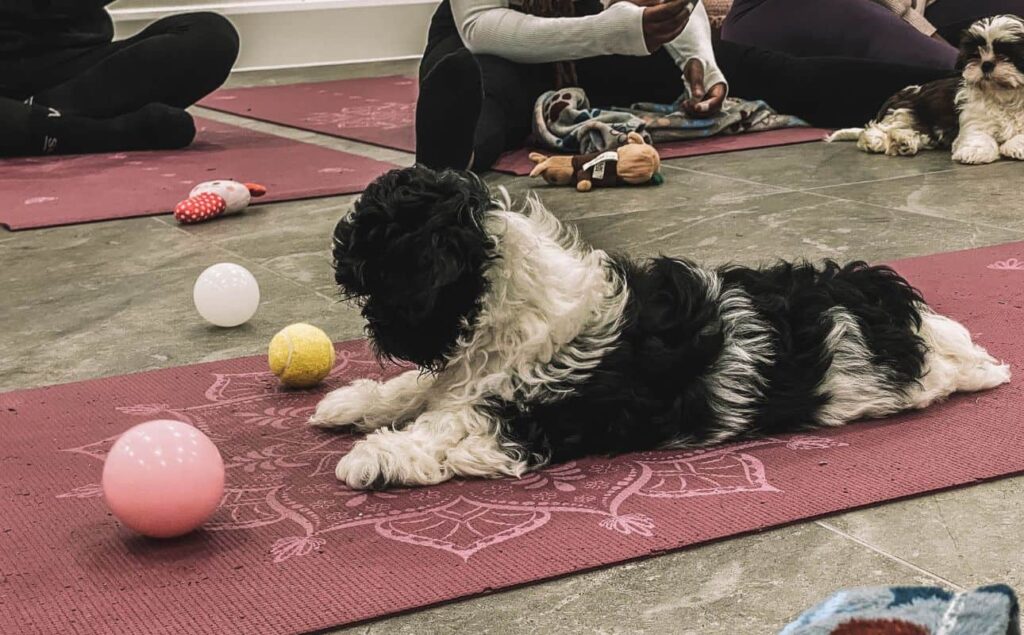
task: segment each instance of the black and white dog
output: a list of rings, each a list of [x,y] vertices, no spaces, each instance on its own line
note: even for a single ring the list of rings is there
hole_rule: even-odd
[[[369,433],[337,465],[336,476],[353,488],[435,484],[457,476],[517,476],[545,464],[588,455],[706,445],[752,436],[780,434],[924,407],[957,391],[986,390],[1008,381],[1009,369],[973,343],[965,327],[930,310],[916,291],[890,268],[854,263],[844,266],[781,263],[761,270],[735,266],[709,270],[685,260],[663,257],[636,263],[586,246],[533,197],[522,211],[511,211],[507,194],[495,201],[481,181],[471,174],[414,167],[389,172],[371,184],[334,231],[335,278],[345,294],[360,301],[377,354],[420,366],[384,383],[362,380],[328,394],[318,405],[311,423],[321,427],[353,426]]]
[[[1016,16],[1003,15],[978,20],[963,34],[957,66],[962,75],[903,89],[885,103],[876,117],[864,127],[838,130],[828,137],[828,141],[856,141],[859,148],[867,152],[899,156],[912,156],[925,149],[952,147],[952,160],[967,164],[991,163],[1003,157],[1024,161],[1024,19]]]

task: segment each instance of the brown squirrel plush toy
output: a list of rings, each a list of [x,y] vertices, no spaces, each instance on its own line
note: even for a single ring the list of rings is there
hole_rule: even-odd
[[[530,173],[531,177],[542,176],[547,183],[555,185],[567,185],[574,184],[579,192],[589,192],[594,186],[605,187],[626,184],[637,185],[660,181],[660,157],[654,147],[646,143],[641,135],[631,131],[627,137],[627,143],[614,151],[571,156],[546,156],[539,153],[531,153],[529,158],[537,164]]]

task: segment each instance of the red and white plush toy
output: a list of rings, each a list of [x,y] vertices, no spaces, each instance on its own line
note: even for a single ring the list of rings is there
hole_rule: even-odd
[[[188,199],[177,204],[174,210],[175,219],[184,224],[191,224],[205,221],[218,216],[239,213],[249,205],[251,198],[263,196],[267,192],[264,186],[252,183],[242,183],[230,180],[216,180],[202,183],[193,188]]]

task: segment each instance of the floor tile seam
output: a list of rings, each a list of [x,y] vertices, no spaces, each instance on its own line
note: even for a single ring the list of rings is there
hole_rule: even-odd
[[[219,111],[196,105],[193,109],[195,114],[226,124],[233,125],[302,143],[311,143],[318,146],[337,151],[355,152],[360,151],[365,154],[359,155],[371,159],[367,152],[391,152],[397,155],[394,159],[414,157],[414,153],[388,147],[378,146],[352,139],[334,136],[274,122],[267,121],[233,113]],[[336,145],[346,145],[346,150],[340,150]],[[373,159],[386,163],[392,162],[387,159]]]
[[[808,188],[801,188],[800,191],[811,192],[832,188],[847,187],[857,185],[863,185],[895,181],[905,179],[909,179],[940,174],[944,174],[956,171],[956,168],[946,168],[932,171],[923,172],[915,174],[893,176],[875,179],[870,179],[834,184],[816,186]]]
[[[889,552],[877,545],[842,530],[823,520],[818,520],[813,523],[845,539],[853,542],[889,560],[943,584],[948,588],[958,591],[966,590],[965,586],[942,576],[895,554]]]
[[[321,292],[316,288],[289,277],[244,254],[230,249],[220,244],[193,234],[159,217],[151,217],[154,221],[158,222],[171,229],[179,232],[200,243],[229,255],[233,258],[244,260],[255,268],[258,268],[263,271],[306,291],[311,292],[322,299],[332,303],[339,303],[338,299],[329,296]]]
[[[779,190],[771,194],[799,192],[800,190],[788,187],[765,183],[734,176],[726,175],[684,167],[663,162],[662,167],[704,176],[710,176],[757,186],[767,188],[771,188]]]
[[[790,192],[804,192],[813,193],[819,190],[892,181],[936,174],[941,174],[956,171],[956,168],[941,169],[909,175],[902,175],[880,178],[808,187],[793,187],[744,179],[736,176],[726,175],[711,171],[693,169],[667,163],[663,163],[663,167],[705,175],[709,175],[751,184],[777,188]]]
[[[922,210],[915,210],[889,206],[850,198],[825,194],[818,192],[802,191],[806,194],[832,200],[859,204],[875,208],[903,214],[910,214],[970,226],[1011,232],[1024,235],[1024,229],[1021,229],[979,221],[966,220],[950,217],[937,212],[930,213]]]

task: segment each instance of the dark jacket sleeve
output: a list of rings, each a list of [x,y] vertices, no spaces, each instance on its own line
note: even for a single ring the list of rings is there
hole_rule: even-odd
[[[115,0],[0,0],[0,13],[32,18],[49,18],[72,17],[88,13],[112,3]]]

